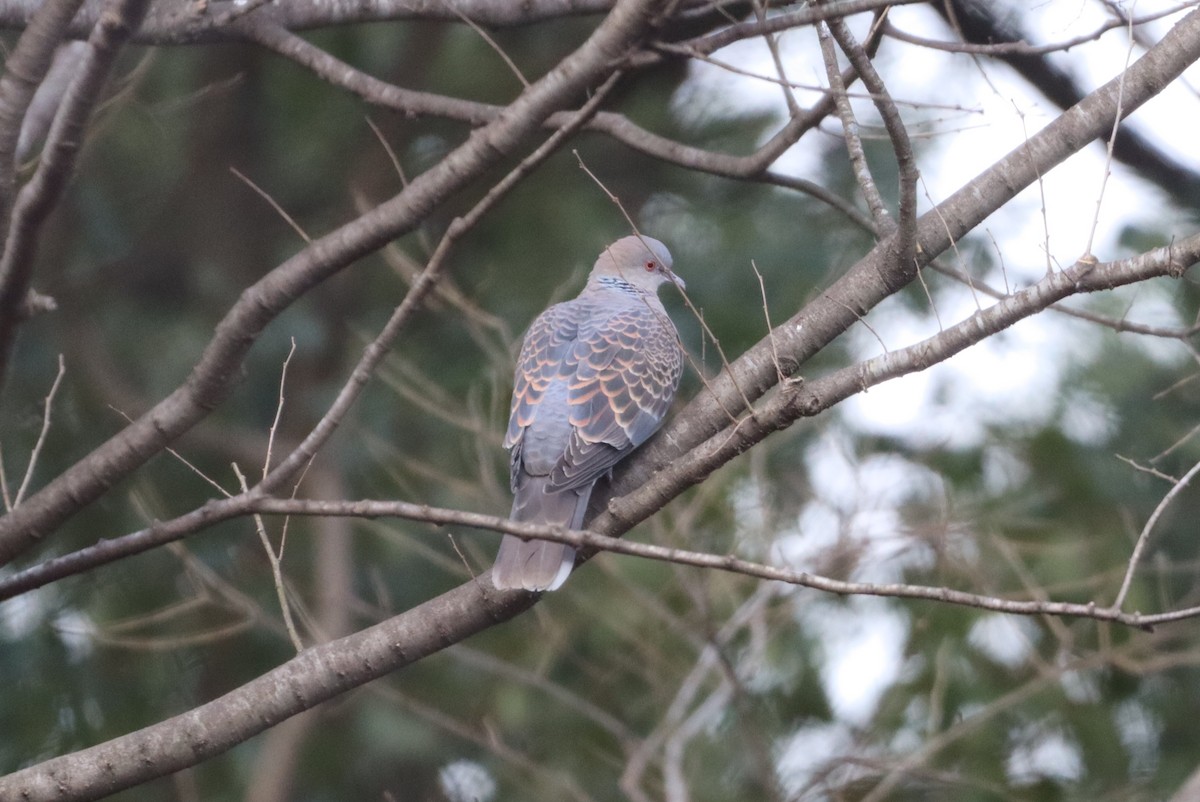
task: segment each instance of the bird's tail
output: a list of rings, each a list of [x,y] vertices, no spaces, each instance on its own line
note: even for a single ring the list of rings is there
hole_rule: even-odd
[[[541,540],[524,541],[514,535],[504,535],[492,571],[492,582],[498,589],[522,589],[534,591],[554,590],[561,586],[573,568],[576,550],[569,545]],[[572,529],[580,529],[586,511],[590,489],[547,492],[548,477],[526,476],[516,491],[510,519],[523,522],[556,524]]]

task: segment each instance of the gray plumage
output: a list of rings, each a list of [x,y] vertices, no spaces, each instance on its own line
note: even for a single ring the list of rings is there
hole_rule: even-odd
[[[516,368],[510,418],[504,445],[511,450],[512,520],[555,524],[580,529],[595,482],[658,429],[677,389],[683,362],[677,334],[656,293],[666,281],[685,286],[672,271],[672,257],[663,243],[648,237],[628,236],[607,247],[598,258],[583,291],[576,298],[550,307],[533,322],[525,337]],[[493,569],[492,582],[500,589],[554,590],[563,583],[573,567],[576,551],[567,545],[504,535]]]

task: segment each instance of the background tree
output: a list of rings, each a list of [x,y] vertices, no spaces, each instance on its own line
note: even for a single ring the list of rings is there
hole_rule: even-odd
[[[1186,270],[1200,258],[1193,65],[1200,56],[1200,14],[1191,3],[912,3],[859,0],[793,5],[465,0],[455,4],[47,2],[0,5],[10,36],[0,92],[0,485],[6,514],[0,520],[0,799],[873,799],[1196,799],[1200,589],[1195,550],[1197,291]],[[596,498],[586,534],[507,525],[506,457],[499,445],[520,329],[547,303],[574,293],[596,252],[634,226],[669,243],[690,295],[669,300],[691,360],[674,416]],[[485,576],[498,530],[552,537],[637,557],[599,556],[548,598],[493,591]]]

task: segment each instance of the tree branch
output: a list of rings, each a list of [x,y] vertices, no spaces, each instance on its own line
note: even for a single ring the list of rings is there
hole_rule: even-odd
[[[493,27],[523,26],[570,16],[608,13],[615,5],[614,0],[532,0],[518,4],[494,0],[463,0],[452,5],[411,0],[377,0],[373,2],[302,0],[284,3],[258,4],[247,14],[246,4],[227,0],[215,0],[206,4],[158,0],[151,7],[137,40],[141,44],[172,45],[222,42],[237,39],[229,29],[230,23],[248,16],[260,17],[288,29],[301,30],[358,23],[399,20],[425,20],[461,22],[463,15],[478,24]],[[13,29],[24,27],[38,4],[29,0],[0,0],[0,27]],[[102,13],[100,0],[88,0],[68,30],[70,36],[83,39]]]

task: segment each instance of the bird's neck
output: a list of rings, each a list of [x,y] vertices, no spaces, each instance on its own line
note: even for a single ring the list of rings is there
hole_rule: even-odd
[[[613,290],[633,296],[654,296],[653,292],[635,285],[619,276],[605,275],[593,278],[588,289],[596,289]]]

